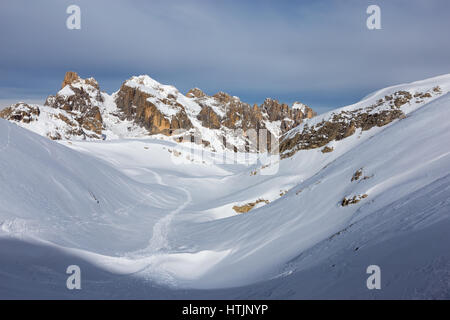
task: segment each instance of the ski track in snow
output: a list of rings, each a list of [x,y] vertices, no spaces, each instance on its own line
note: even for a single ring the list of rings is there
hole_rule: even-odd
[[[175,209],[168,214],[157,221],[153,227],[152,236],[149,242],[148,247],[140,252],[147,254],[152,254],[170,250],[168,238],[169,231],[170,225],[175,215],[176,215],[186,208],[192,201],[192,197],[190,192],[186,188],[180,187],[172,187],[181,191],[186,194],[186,200]],[[168,184],[164,182],[160,174],[155,171],[148,168],[143,168],[144,170],[153,174],[158,184],[161,185],[168,186]]]
[[[158,252],[164,250],[169,250],[168,236],[170,225],[175,215],[179,213],[187,207],[191,203],[192,199],[191,193],[187,189],[180,187],[175,187],[183,192],[187,195],[187,200],[183,203],[176,209],[171,212],[167,215],[162,218],[154,225],[152,237],[150,241],[149,245],[147,249],[152,253]]]

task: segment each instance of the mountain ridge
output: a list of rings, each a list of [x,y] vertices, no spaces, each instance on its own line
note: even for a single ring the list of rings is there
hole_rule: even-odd
[[[298,125],[305,119],[316,115],[314,111],[304,104],[296,103],[294,109],[269,97],[259,106],[242,102],[239,98],[220,91],[211,97],[197,88],[191,89],[185,96],[172,86],[162,84],[146,75],[134,76],[124,82],[118,91],[110,95],[101,91],[99,84],[94,78],[81,79],[76,72],[68,71],[65,76],[60,89],[56,94],[48,97],[43,106],[18,103],[10,106],[0,112],[0,117],[12,121],[55,140],[90,140],[113,139],[118,136],[139,137],[147,135],[161,135],[174,138],[180,141],[192,141],[194,136],[200,136],[201,143],[215,150],[227,148],[238,149],[248,148],[249,142],[248,130],[253,129],[259,134],[259,130],[266,129],[276,140],[283,133]],[[44,126],[53,128],[44,133],[45,128],[37,129],[29,123],[42,121],[46,122]],[[116,130],[122,126],[126,130]]]

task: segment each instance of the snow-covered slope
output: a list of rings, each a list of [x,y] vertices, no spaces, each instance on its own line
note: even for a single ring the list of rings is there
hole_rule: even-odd
[[[446,247],[450,222],[450,144],[450,76],[443,76],[378,92],[355,105],[336,110],[316,120],[308,120],[308,127],[342,128],[337,125],[325,125],[337,114],[347,111],[355,125],[352,133],[338,139],[336,134],[327,135],[325,144],[307,148],[286,149],[289,155],[270,165],[246,164],[244,154],[213,152],[198,145],[149,138],[105,141],[51,141],[0,119],[0,221],[0,296],[41,297],[152,298],[351,298],[372,297],[377,298],[448,297],[450,255]],[[80,263],[86,277],[82,292],[72,293],[65,289],[65,265]],[[373,264],[380,265],[384,290],[376,292],[366,289],[366,267]],[[372,122],[370,115],[391,110],[403,115]],[[218,156],[234,156],[237,162],[233,165],[217,161]],[[303,125],[286,134],[286,140],[305,131]],[[312,130],[307,141],[302,133],[297,142],[316,141]],[[245,213],[237,213],[236,208],[251,208]],[[18,268],[11,261],[28,266]],[[24,279],[34,279],[28,287]],[[324,145],[333,149],[323,153]]]
[[[104,162],[87,155],[86,156],[0,119],[0,135],[2,139],[0,146],[0,228],[0,232],[22,237],[42,238],[64,246],[89,248],[94,251],[108,253],[126,252],[134,245],[147,242],[146,232],[160,218],[176,208],[174,200],[185,195],[160,184],[142,184],[131,179]]]
[[[416,82],[394,86],[373,93],[358,103],[337,109],[310,119],[306,119],[303,123],[288,132],[281,138],[280,149],[284,158],[292,155],[299,150],[304,150],[324,147],[323,152],[332,152],[334,142],[344,139],[354,134],[359,129],[366,131],[376,127],[382,127],[397,119],[404,118],[408,114],[439,97],[450,90],[450,75],[445,75]]]

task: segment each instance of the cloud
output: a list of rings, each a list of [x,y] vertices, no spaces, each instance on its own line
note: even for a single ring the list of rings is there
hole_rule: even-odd
[[[450,8],[448,1],[377,1],[382,11],[382,30],[370,31],[365,27],[367,6],[372,3],[368,1],[257,1],[195,1],[187,0],[157,1],[3,1],[0,5],[0,29],[9,31],[0,35],[2,46],[0,64],[2,95],[10,88],[20,88],[45,95],[57,90],[65,70],[75,70],[83,76],[95,76],[104,89],[110,92],[117,90],[122,82],[132,75],[145,73],[164,83],[170,83],[185,91],[192,87],[199,87],[211,94],[222,90],[241,97],[244,101],[261,102],[267,95],[289,102],[296,100],[325,109],[353,102],[378,88],[450,72],[450,44],[446,39],[445,31],[450,27],[446,14]],[[75,3],[82,8],[82,30],[69,30],[65,28],[67,6]]]

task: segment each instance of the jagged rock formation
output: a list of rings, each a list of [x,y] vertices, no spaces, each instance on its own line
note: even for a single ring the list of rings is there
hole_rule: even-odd
[[[70,71],[66,72],[64,79],[62,83],[61,88],[63,88],[67,85],[71,85],[74,81],[75,82],[79,81],[79,77],[77,73],[75,72]]]
[[[276,133],[278,135],[287,131],[301,123],[303,119],[315,116],[314,111],[305,105],[303,110],[298,108],[294,109],[273,99],[267,98],[262,105],[251,105],[242,101],[237,97],[233,97],[226,93],[220,92],[212,96],[208,96],[199,89],[196,88],[189,91],[186,96],[191,98],[203,108],[198,117],[206,128],[218,129],[222,126],[231,129],[242,129],[244,132],[250,129],[270,129],[270,123],[275,123],[278,127]],[[276,131],[272,127],[272,131]]]
[[[19,103],[0,111],[0,117],[14,122],[52,139],[109,139],[160,134],[170,137],[179,142],[186,141],[200,143],[214,150],[228,148],[238,151],[255,151],[264,148],[272,152],[272,139],[280,139],[280,151],[282,158],[291,156],[300,150],[320,148],[323,153],[333,152],[334,148],[329,143],[350,137],[358,131],[367,131],[374,127],[381,127],[405,116],[404,108],[418,107],[442,94],[442,89],[438,86],[409,90],[407,86],[401,86],[396,90],[384,91],[373,98],[361,102],[317,117],[313,110],[300,102],[295,102],[291,107],[268,97],[261,105],[250,105],[237,98],[221,91],[211,97],[198,88],[191,89],[185,96],[174,87],[161,84],[147,76],[137,76],[125,81],[117,92],[111,95],[101,92],[98,82],[94,78],[82,79],[74,72],[67,72],[62,83],[62,88],[58,93],[47,98],[44,105],[35,105]],[[255,149],[250,143],[251,129],[259,135],[261,129],[266,129],[273,135],[268,135],[267,146],[258,145]]]
[[[18,103],[7,108],[0,112],[0,117],[20,124],[30,125],[29,128],[54,140],[67,139],[101,139],[103,126],[101,113],[99,107],[103,101],[100,89],[98,83],[92,78],[86,80],[79,78],[75,72],[67,72],[63,82],[61,90],[55,95],[48,97],[43,106],[23,103]]]
[[[69,113],[82,129],[80,134],[92,138],[100,139],[102,134],[102,128],[103,124],[99,106],[103,101],[100,89],[96,79],[90,78],[85,80],[78,77],[75,72],[67,72],[63,81],[61,90],[54,96],[49,96],[43,104],[52,108],[64,110]],[[72,119],[61,119],[64,121]]]
[[[146,78],[140,77],[124,83],[116,94],[115,101],[120,112],[120,116],[125,119],[133,121],[137,124],[147,129],[150,134],[158,134],[171,135],[175,130],[180,129],[190,130],[193,126],[186,113],[185,108],[177,99],[178,93],[175,95],[171,93],[164,94],[164,89],[159,86],[159,84]],[[156,88],[154,93],[147,90],[153,86]]]
[[[202,143],[208,145],[212,143],[217,147],[218,141],[223,144],[227,143],[227,138],[236,134],[235,130],[242,129],[241,137],[235,136],[239,141],[232,143],[232,148],[243,147],[246,143],[246,132],[250,129],[258,130],[267,129],[278,139],[279,135],[287,131],[302,122],[304,118],[316,115],[309,107],[305,106],[301,109],[291,109],[287,104],[280,104],[277,100],[268,99],[260,106],[248,104],[222,91],[210,97],[198,88],[191,89],[184,97],[175,87],[162,85],[147,76],[132,77],[123,84],[115,96],[115,102],[124,119],[132,121],[145,128],[152,134],[161,134],[168,135],[179,134],[180,130],[185,131],[188,136],[198,135],[202,136]],[[203,136],[211,136],[211,129],[216,141],[204,141]],[[206,135],[204,129],[210,129]],[[272,141],[268,138],[268,147]]]
[[[200,141],[204,145],[216,149],[231,148],[235,150],[249,150],[249,141],[248,130],[253,129],[259,134],[259,129],[267,129],[272,135],[268,135],[267,147],[269,151],[273,137],[277,140],[280,135],[300,124],[304,119],[313,117],[315,113],[306,105],[296,102],[292,108],[273,99],[266,99],[262,105],[250,105],[224,92],[209,96],[197,88],[190,90],[185,96],[174,87],[161,84],[147,76],[137,76],[125,81],[117,92],[111,95],[101,92],[98,82],[94,78],[82,79],[74,72],[66,72],[61,89],[57,94],[47,97],[44,106],[20,104],[9,107],[0,114],[4,118],[27,126],[32,120],[43,125],[36,130],[36,126],[28,127],[53,139],[96,139],[120,137],[133,137],[160,134],[173,137],[176,141]]]
[[[27,124],[33,121],[37,120],[40,114],[40,110],[37,106],[31,105],[24,103],[17,103],[0,111],[0,117],[10,121],[22,122]]]
[[[386,125],[397,119],[405,118],[405,114],[401,108],[405,106],[410,106],[414,104],[423,104],[426,100],[437,96],[442,93],[440,87],[433,87],[424,92],[412,92],[401,90],[395,92],[378,99],[375,103],[369,105],[356,108],[343,108],[325,115],[321,120],[311,124],[307,122],[287,133],[282,139],[280,145],[281,158],[286,158],[291,156],[300,150],[304,150],[320,148],[325,146],[332,141],[338,141],[353,135],[359,129],[363,131],[367,131],[376,126],[381,127]]]

